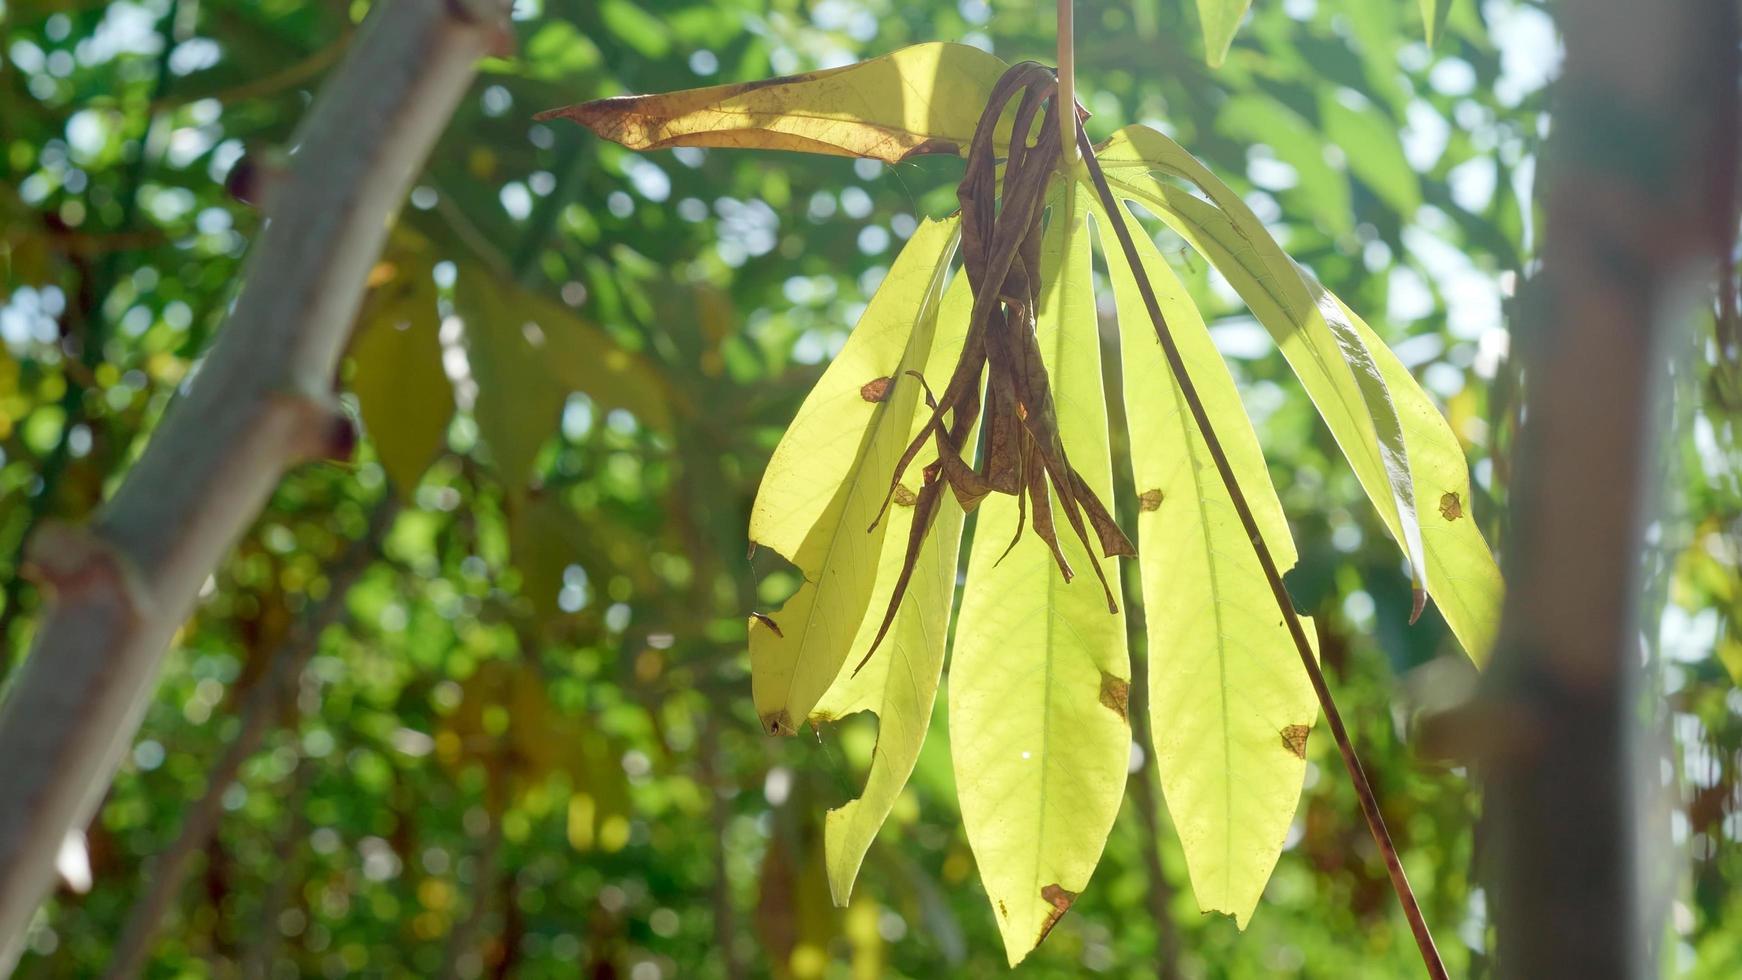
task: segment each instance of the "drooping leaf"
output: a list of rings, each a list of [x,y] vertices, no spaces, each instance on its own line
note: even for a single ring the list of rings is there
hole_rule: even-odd
[[[1265,888],[1297,806],[1305,769],[1304,742],[1318,714],[1313,690],[1231,498],[1168,366],[1130,266],[1119,248],[1104,248],[1116,298],[1133,471],[1140,502],[1137,529],[1150,667],[1149,706],[1156,765],[1200,909],[1231,914],[1242,929]],[[1123,213],[1169,329],[1277,567],[1286,570],[1297,558],[1287,523],[1238,390],[1184,286],[1134,219]],[[1108,218],[1096,208],[1103,243],[1112,240]]]
[[[945,493],[939,499],[938,512],[881,652],[857,672],[843,671],[818,704],[812,722],[841,718],[866,709],[878,716],[878,738],[865,788],[858,798],[828,812],[825,825],[826,856],[831,894],[836,905],[845,907],[864,857],[914,769],[928,729],[944,657],[964,514],[955,496]],[[928,378],[949,371],[963,344],[972,298],[966,277],[959,274],[944,296],[933,349],[926,370]],[[875,615],[886,607],[902,567],[908,533],[915,516],[913,505],[897,503],[884,519],[889,524],[868,609]],[[869,650],[880,616],[866,616],[851,644],[852,651]],[[924,425],[924,412],[916,414],[914,433]]]
[[[1098,156],[1115,193],[1145,205],[1220,269],[1272,336],[1325,421],[1387,527],[1403,548],[1419,587],[1432,591],[1417,512],[1417,491],[1411,474],[1403,424],[1369,341],[1344,321],[1329,322],[1312,300],[1302,275],[1240,198],[1174,141],[1152,129],[1134,125],[1118,132]],[[1152,172],[1185,179],[1208,195],[1212,204],[1177,186],[1153,178]]]
[[[838,676],[868,611],[888,525],[874,522],[886,493],[888,476],[907,441],[920,405],[920,383],[905,372],[924,370],[930,357],[945,273],[959,236],[958,222],[950,220],[924,222],[903,249],[842,350],[808,396],[772,456],[753,507],[749,530],[754,545],[772,548],[799,568],[805,581],[778,611],[750,619],[750,641],[754,701],[767,731],[792,735]]]
[[[541,112],[539,119],[568,118],[630,149],[645,150],[684,146],[776,149],[877,159],[891,164],[921,153],[957,153],[968,144],[987,96],[1007,66],[994,56],[963,44],[925,43],[854,65],[791,76],[656,95],[622,96]]]
[[[406,500],[415,492],[424,472],[444,444],[454,405],[453,390],[444,370],[439,339],[439,315],[429,253],[407,248],[395,250],[372,274],[375,284],[362,309],[349,352],[356,366],[350,385],[357,396],[363,424],[397,493]]]
[[[1196,0],[1205,43],[1206,62],[1212,67],[1220,67],[1252,0]]]
[[[995,493],[980,506],[953,656],[949,697],[952,756],[964,824],[1012,965],[1038,944],[1089,882],[1123,795],[1130,740],[1126,709],[1130,677],[1122,614],[1109,614],[1102,592],[1087,580],[1067,585],[1044,541],[1026,534],[999,560],[1017,527],[1016,499]],[[1060,430],[1087,485],[1104,498],[1111,497],[1111,474],[1085,211],[1072,184],[1055,205],[1042,250],[1043,290],[1038,327],[1040,348],[1052,381]],[[1059,537],[1070,562],[1080,568],[1099,559],[1072,536]],[[1108,578],[1117,592],[1118,568],[1108,567]]]
[[[1423,23],[1426,43],[1431,48],[1435,46],[1442,35],[1451,4],[1451,0],[1419,0]]]
[[[1473,514],[1468,464],[1460,444],[1446,418],[1397,357],[1359,316],[1316,282],[1307,281],[1327,319],[1339,319],[1353,327],[1374,354],[1374,358],[1397,407],[1407,448],[1411,475],[1419,499],[1425,502],[1421,530],[1426,558],[1428,590],[1455,636],[1478,664],[1484,663],[1497,634],[1504,588],[1500,570]]]

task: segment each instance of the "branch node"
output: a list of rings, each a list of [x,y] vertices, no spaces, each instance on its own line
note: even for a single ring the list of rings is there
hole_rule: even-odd
[[[299,461],[324,460],[339,462],[349,461],[354,455],[358,439],[356,425],[332,393],[289,390],[279,393],[274,399],[294,417],[290,437],[292,458]]]
[[[87,526],[49,520],[31,536],[22,573],[46,589],[54,601],[63,603],[80,597],[106,593],[117,596],[136,616],[148,607],[147,593],[128,559],[110,542]]]

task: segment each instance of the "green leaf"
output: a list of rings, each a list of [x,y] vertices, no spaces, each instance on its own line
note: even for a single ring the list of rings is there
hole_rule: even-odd
[[[510,494],[508,502],[509,541],[513,562],[521,577],[521,592],[531,603],[537,619],[542,622],[559,616],[558,596],[564,584],[564,573],[569,565],[580,561],[584,534],[577,517],[558,495],[542,491]],[[594,581],[599,581],[600,563],[595,562],[587,570]]]
[[[928,730],[945,653],[964,514],[953,493],[944,493],[896,618],[876,655],[856,674],[844,671],[818,704],[810,719],[816,723],[868,709],[878,715],[878,734],[870,772],[861,796],[827,813],[825,829],[827,870],[834,904],[845,907],[863,859],[915,767]],[[900,573],[915,510],[898,504],[889,509],[885,521],[889,524],[866,617],[849,647],[852,651],[869,650]],[[973,298],[966,277],[958,274],[943,298],[933,350],[925,372],[927,379],[948,377],[964,343]],[[917,435],[926,420],[926,414],[918,411],[909,438]]]
[[[649,59],[664,58],[671,47],[671,38],[666,23],[631,0],[600,0],[598,10],[601,19],[615,37]]]
[[[517,301],[517,287],[504,287],[490,270],[477,267],[463,268],[455,285],[455,309],[463,321],[470,373],[478,389],[472,410],[482,439],[504,484],[514,489],[528,484],[536,454],[553,430],[566,396],[565,387],[552,376],[546,352],[533,342],[544,335],[523,328],[528,321]]]
[[[770,547],[802,571],[804,584],[775,614],[752,616],[750,627],[753,699],[766,730],[791,735],[833,684],[868,613],[889,521],[873,524],[888,490],[890,477],[914,427],[921,385],[904,372],[924,370],[930,358],[944,279],[959,236],[957,219],[925,222],[907,243],[841,351],[805,400],[769,462],[749,520],[752,545]]]
[[[1117,305],[1133,472],[1140,501],[1137,529],[1150,667],[1149,702],[1156,765],[1201,911],[1227,912],[1243,929],[1268,880],[1296,809],[1304,776],[1306,738],[1318,714],[1314,693],[1242,523],[1161,349],[1129,264],[1120,249],[1103,244]],[[1136,221],[1123,213],[1164,318],[1277,567],[1285,570],[1297,560],[1288,525],[1236,386],[1185,288]],[[1110,230],[1109,218],[1096,208],[1097,225]]]
[[[621,346],[609,334],[563,305],[481,267],[463,268],[456,284],[455,305],[464,323],[469,363],[479,391],[474,408],[482,437],[509,486],[524,486],[537,453],[552,430],[569,391],[582,391],[603,411],[626,409],[649,427],[663,429],[671,425],[671,405],[683,406],[683,399],[645,357]]]
[[[1326,162],[1324,141],[1307,121],[1274,98],[1250,94],[1231,97],[1219,108],[1216,119],[1218,128],[1231,137],[1251,143],[1265,143],[1273,149],[1277,158],[1295,170],[1298,182],[1287,200],[1307,208],[1325,230],[1338,237],[1353,232],[1354,221],[1349,184],[1346,176]]]
[[[659,95],[624,96],[569,106],[539,114],[539,119],[568,118],[607,138],[637,151],[684,146],[775,149],[870,158],[892,163],[923,153],[959,153],[968,144],[992,88],[1008,66],[993,56],[963,44],[925,43],[854,65],[762,81],[709,87]]]
[[[409,500],[430,463],[445,444],[447,428],[455,407],[452,388],[443,366],[436,295],[429,255],[418,251],[397,250],[393,259],[377,266],[376,273],[386,279],[375,286],[366,301],[349,351],[356,367],[350,384],[357,397],[364,427],[399,497]]]
[[[1130,676],[1122,614],[1111,614],[1092,575],[1067,585],[1041,538],[1025,533],[1000,560],[1017,526],[1016,499],[993,493],[980,506],[952,663],[949,696],[951,747],[963,821],[1012,965],[1037,945],[1090,880],[1121,802],[1131,743],[1126,707]],[[1052,386],[1061,438],[1085,481],[1103,499],[1112,500],[1110,458],[1083,195],[1072,183],[1055,203],[1042,248],[1042,292],[1037,334]],[[1096,560],[1073,536],[1061,535],[1058,542],[1079,572]],[[1106,571],[1116,595],[1119,571],[1116,563]]]
[[[1320,112],[1326,139],[1343,150],[1351,172],[1367,184],[1380,199],[1407,223],[1422,204],[1419,180],[1403,151],[1397,123],[1366,99],[1351,90],[1327,89],[1320,100]]]
[[[1451,4],[1451,0],[1419,0],[1427,46],[1431,48],[1435,46],[1442,35]]]
[[[1207,63],[1212,67],[1219,67],[1225,59],[1226,54],[1252,0],[1196,0],[1204,37]]]
[[[1449,526],[1424,536],[1416,501],[1437,508],[1445,493],[1455,494],[1468,515],[1468,468],[1457,440],[1421,388],[1366,326],[1353,316],[1326,316],[1318,297],[1329,295],[1300,272],[1239,198],[1176,143],[1152,129],[1131,127],[1116,134],[1099,156],[1116,193],[1144,204],[1216,265],[1269,330],[1315,404],[1388,530],[1403,548],[1419,581],[1440,605],[1467,652],[1479,663],[1485,660],[1499,606],[1501,583],[1492,556],[1472,522],[1446,521]],[[1151,171],[1184,179],[1206,192],[1213,205],[1179,187],[1152,179]],[[1441,553],[1431,561],[1425,551],[1430,545]]]

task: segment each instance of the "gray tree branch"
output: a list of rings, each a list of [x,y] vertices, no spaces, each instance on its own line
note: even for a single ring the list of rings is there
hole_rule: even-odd
[[[67,829],[88,822],[143,716],[166,645],[193,607],[200,587],[259,511],[288,465],[340,449],[349,436],[334,410],[332,379],[372,263],[382,247],[392,217],[471,79],[478,59],[506,38],[505,2],[497,0],[389,0],[378,5],[299,130],[288,173],[267,207],[267,221],[246,270],[245,285],[215,345],[123,484],[89,527],[46,526],[31,543],[31,561],[50,598],[32,650],[0,711],[0,947],[0,974],[13,964],[31,916],[52,881],[54,855]]]

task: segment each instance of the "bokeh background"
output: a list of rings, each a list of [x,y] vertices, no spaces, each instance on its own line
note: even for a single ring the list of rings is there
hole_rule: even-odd
[[[1003,974],[1005,957],[956,812],[944,712],[847,910],[831,909],[820,860],[822,812],[854,795],[876,737],[867,717],[783,741],[761,735],[749,698],[744,614],[777,603],[796,583],[771,555],[745,556],[748,509],[767,454],[920,217],[950,212],[960,160],[928,157],[897,166],[777,153],[684,150],[637,155],[532,113],[569,102],[836,66],[922,40],[962,40],[1012,60],[1053,60],[1053,4],[1020,0],[519,0],[515,52],[488,62],[409,199],[364,307],[343,382],[364,429],[355,460],[298,468],[202,594],[121,773],[92,826],[61,852],[61,886],[32,927],[22,978],[97,974],[142,904],[163,909],[147,976],[869,977]],[[282,148],[370,5],[364,0],[0,0],[0,671],[23,657],[42,599],[18,573],[22,542],[43,520],[84,518],[125,470],[223,321]],[[1425,46],[1416,5],[1395,0],[1260,0],[1222,69],[1206,68],[1194,5],[1178,0],[1078,3],[1079,84],[1095,138],[1140,121],[1170,132],[1240,191],[1290,252],[1369,319],[1441,404],[1473,463],[1475,518],[1500,547],[1518,402],[1507,320],[1537,248],[1537,164],[1559,52],[1551,13],[1539,2],[1457,0],[1437,49]],[[1408,627],[1408,581],[1389,541],[1267,336],[1204,263],[1164,237],[1241,384],[1302,553],[1290,590],[1318,622],[1327,670],[1453,974],[1487,971],[1481,806],[1469,771],[1419,750],[1417,721],[1472,682],[1472,671],[1434,613]],[[1641,561],[1653,763],[1663,783],[1649,827],[1675,858],[1649,870],[1660,962],[1671,972],[1720,978],[1742,971],[1737,750],[1742,747],[1738,381],[1718,365],[1708,323],[1697,343],[1672,355],[1660,513]],[[1092,886],[1020,972],[1032,976],[1405,976],[1420,966],[1330,742],[1313,739],[1303,802],[1272,882],[1248,929],[1198,912],[1152,771],[1134,747],[1130,791]],[[499,324],[530,318],[560,340],[536,351]],[[153,892],[164,851],[184,857],[185,883]]]

